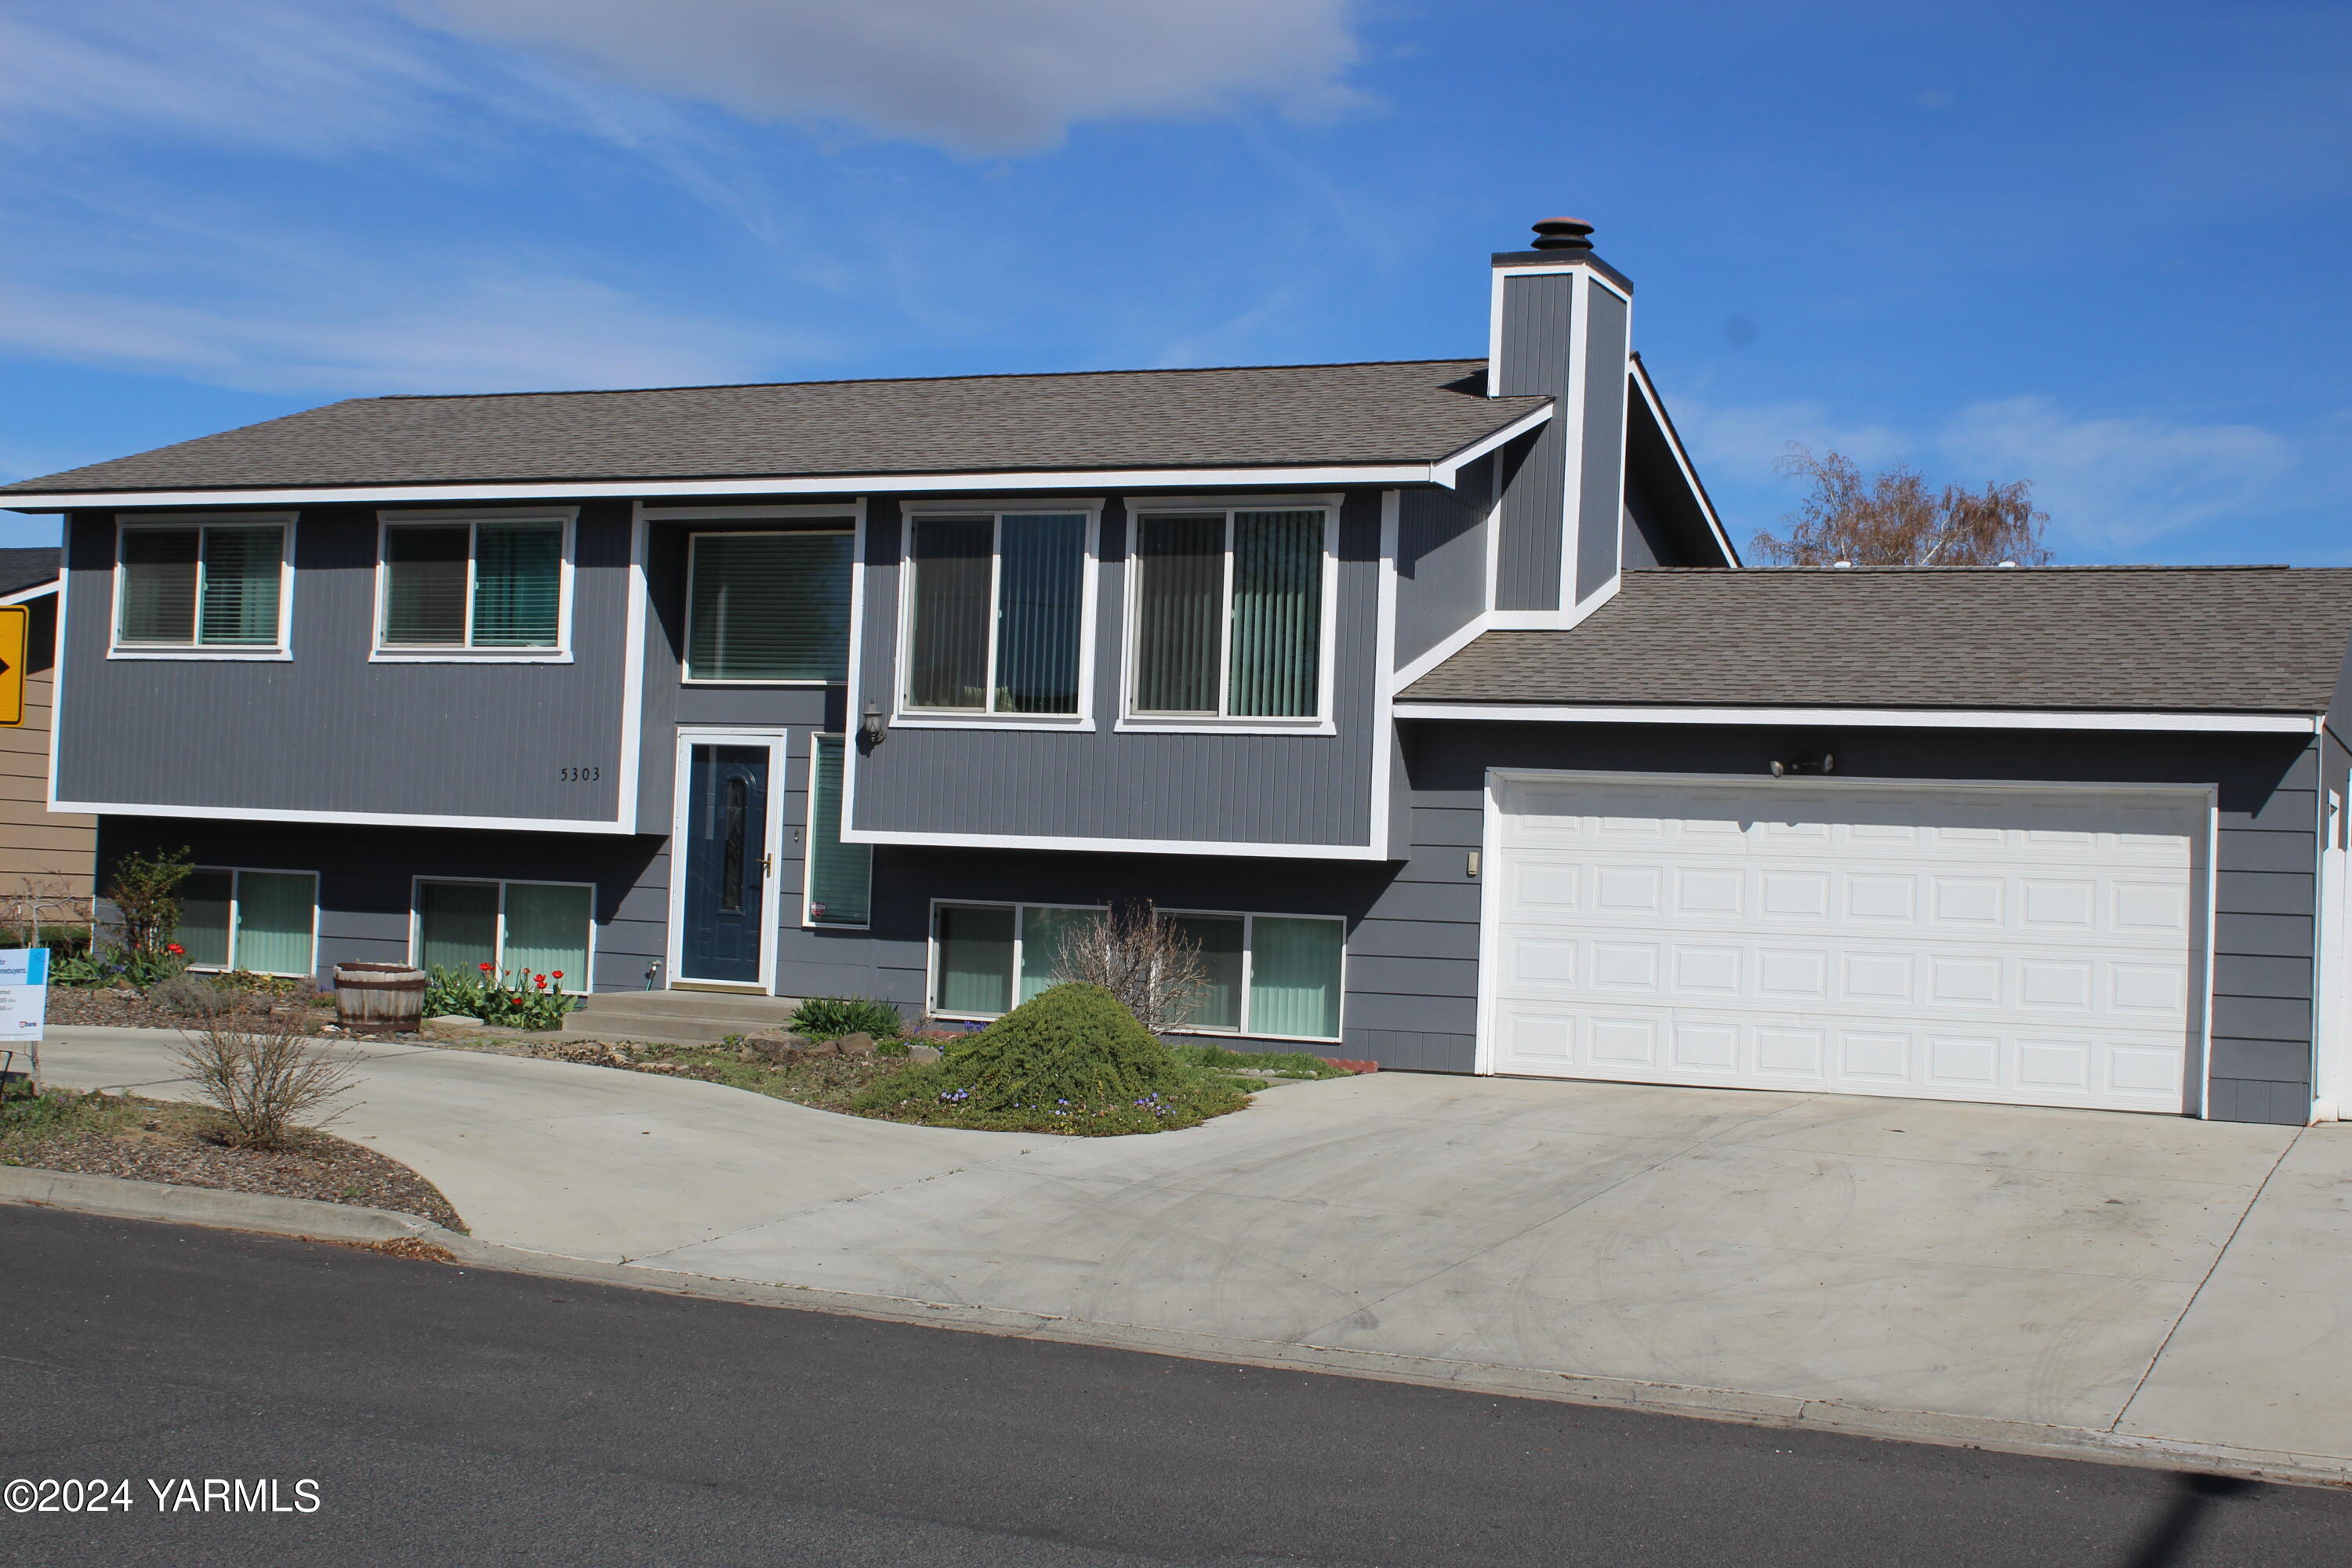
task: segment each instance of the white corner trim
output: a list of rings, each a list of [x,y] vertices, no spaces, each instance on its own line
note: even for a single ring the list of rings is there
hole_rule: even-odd
[[[1614,597],[1622,586],[1622,575],[1620,572],[1586,599],[1566,611],[1524,610],[1486,610],[1395,672],[1388,684],[1391,694],[1402,691],[1489,630],[1565,630],[1572,628]]]
[[[2269,714],[1839,708],[1769,708],[1419,703],[1398,702],[1394,710],[1397,718],[1528,722],[1701,725],[1827,725],[1853,727],[2315,734],[2320,724],[2316,717]]]
[[[1454,488],[1463,468],[1553,418],[1558,410],[1556,402],[1548,401],[1545,406],[1532,410],[1497,430],[1471,443],[1432,467],[1432,479],[1448,488]]]
[[[646,614],[650,595],[646,570],[649,533],[646,508],[640,502],[632,506],[629,563],[623,582],[625,598],[620,726],[620,754],[617,760],[615,816],[634,827],[641,824],[640,784],[642,770],[644,688],[649,673],[646,667]]]
[[[1377,847],[1310,844],[1277,844],[1194,839],[1171,840],[926,832],[901,830],[854,830],[844,826],[843,842],[931,847],[976,847],[1180,855],[1191,858],[1226,856],[1235,857],[1370,861],[1386,858]]]
[[[172,491],[64,492],[0,495],[0,510],[26,512],[199,506],[425,503],[475,509],[500,502],[568,500],[816,495],[845,498],[828,512],[836,516],[856,495],[969,494],[974,491],[1125,491],[1139,488],[1223,489],[1304,486],[1323,487],[1441,483],[1431,462],[1291,467],[959,472],[948,474],[849,474],[765,479],[668,479],[362,486]]]
[[[172,804],[99,802],[69,800],[54,802],[50,809],[79,814],[334,825],[416,826],[510,831],[536,831],[609,835],[633,832],[631,825],[617,820],[540,818],[190,805]]]
[[[1394,803],[1391,797],[1391,763],[1399,740],[1392,720],[1393,683],[1387,676],[1394,659],[1401,530],[1401,492],[1391,489],[1381,495],[1381,542],[1373,656],[1374,679],[1368,841],[1384,859],[1392,858]]]

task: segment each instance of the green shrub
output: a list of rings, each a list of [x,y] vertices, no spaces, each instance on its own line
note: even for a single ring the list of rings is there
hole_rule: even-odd
[[[1303,1051],[1238,1052],[1214,1044],[1185,1044],[1171,1047],[1180,1059],[1193,1067],[1213,1069],[1256,1069],[1295,1079],[1331,1079],[1351,1076],[1347,1069],[1334,1066],[1329,1060]]]
[[[142,989],[164,982],[183,973],[185,959],[168,949],[152,952],[140,952],[120,948],[58,955],[53,949],[49,975],[51,984],[81,987],[110,986],[122,979]]]
[[[1130,1011],[1100,985],[1068,984],[1051,988],[977,1033],[947,1044],[941,1062],[911,1067],[877,1083],[851,1105],[858,1113],[897,1120],[982,1128],[1099,1134],[1151,1131],[1189,1125],[1245,1105],[1246,1096],[1208,1073],[1191,1068],[1141,1026]]]
[[[815,997],[803,1001],[790,1021],[791,1031],[813,1041],[823,1042],[862,1031],[878,1041],[895,1039],[904,1032],[904,1022],[898,1008],[889,1003],[866,998]]]

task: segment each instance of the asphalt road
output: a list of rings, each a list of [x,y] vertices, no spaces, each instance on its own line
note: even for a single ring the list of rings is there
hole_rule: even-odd
[[[910,1327],[412,1262],[337,1247],[0,1206],[0,1479],[127,1480],[129,1510],[0,1514],[0,1562],[14,1563],[707,1563],[1086,1568],[1136,1564],[1815,1565],[2125,1566],[2352,1563],[2352,1494],[1603,1410]],[[278,1513],[198,1509],[206,1479],[278,1482]]]

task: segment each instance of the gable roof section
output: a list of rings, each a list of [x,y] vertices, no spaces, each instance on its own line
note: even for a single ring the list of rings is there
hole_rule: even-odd
[[[59,570],[60,548],[47,547],[0,548],[0,600],[56,582]]]
[[[2271,567],[2049,567],[2027,569],[1831,568],[1627,571],[1617,596],[1569,631],[1488,631],[1399,695],[1400,704],[2191,711],[2317,714],[2328,711],[2352,635],[2352,570]]]
[[[1219,468],[1440,462],[1549,405],[1547,397],[1486,397],[1484,360],[781,384],[623,391],[354,399],[137,455],[1,487],[0,496],[309,487],[771,478],[1072,470]]]

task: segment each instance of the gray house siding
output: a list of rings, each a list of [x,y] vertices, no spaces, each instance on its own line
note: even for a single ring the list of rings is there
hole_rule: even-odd
[[[1332,689],[1336,733],[1326,735],[1118,733],[1126,571],[1127,513],[1115,499],[1104,510],[1097,595],[1092,731],[893,728],[856,762],[853,826],[861,830],[1044,837],[1348,846],[1368,843],[1381,542],[1379,491],[1349,492],[1339,521]],[[893,709],[901,526],[896,501],[876,501],[869,511],[860,679],[852,706]]]
[[[1631,310],[1630,302],[1596,283],[1588,289],[1587,339],[1584,365],[1583,455],[1578,510],[1575,596],[1580,603],[1607,584],[1619,568],[1624,448],[1629,384],[1625,371]]]
[[[1554,417],[1514,448],[1514,460],[1507,464],[1498,552],[1497,607],[1505,609],[1557,609],[1563,567],[1566,457],[1569,437],[1563,417]],[[1505,279],[1500,363],[1494,372],[1497,395],[1539,394],[1556,396],[1564,408],[1573,373],[1570,339],[1574,292],[1584,281],[1575,274],[1544,274]]]
[[[304,508],[295,530],[289,660],[109,658],[116,530],[111,514],[76,513],[68,528],[68,597],[57,738],[61,798],[120,805],[610,822],[618,811],[630,511],[625,502],[583,504],[575,532],[571,663],[372,663],[377,535],[373,507]],[[593,782],[566,782],[566,770],[593,770]]]
[[[1418,487],[1400,491],[1394,663],[1401,668],[1472,621],[1486,608],[1488,590],[1488,521],[1493,503],[1494,459],[1490,457],[1465,468],[1454,489]]]
[[[1406,725],[1405,766],[1413,802],[1412,858],[1366,916],[1358,943],[1404,952],[1460,952],[1466,936],[1473,960],[1454,972],[1423,964],[1413,973],[1423,981],[1456,976],[1450,989],[1402,999],[1380,1039],[1363,1042],[1384,1065],[1469,1069],[1475,1043],[1477,885],[1466,875],[1465,852],[1479,846],[1487,767],[1765,775],[1769,759],[1792,748],[1834,751],[1841,776],[2207,784],[2219,785],[2210,1110],[2215,1119],[2299,1124],[2307,1119],[2311,1092],[2318,745],[2298,738],[2106,735],[2048,732],[1744,729],[1416,722]]]

